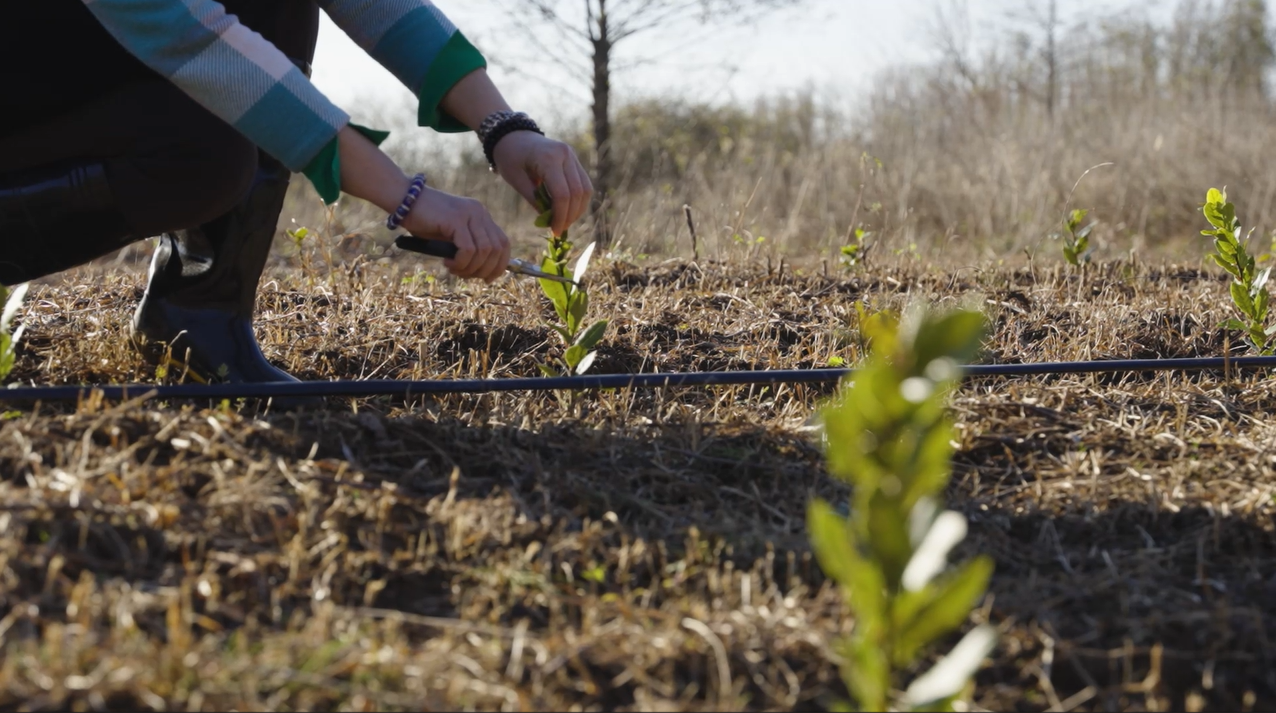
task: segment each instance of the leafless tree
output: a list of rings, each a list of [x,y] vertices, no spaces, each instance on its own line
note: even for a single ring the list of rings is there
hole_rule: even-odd
[[[691,43],[703,35],[730,26],[749,26],[771,12],[801,5],[805,0],[494,0],[513,18],[531,29],[530,35],[538,60],[553,63],[590,89],[594,156],[593,175],[595,194],[592,210],[599,241],[606,244],[611,237],[608,213],[610,192],[614,185],[615,171],[610,152],[613,78],[619,67],[616,51],[619,45],[636,47],[626,56],[630,65],[663,61],[651,49],[644,51],[634,39],[660,35],[664,47],[672,37]]]

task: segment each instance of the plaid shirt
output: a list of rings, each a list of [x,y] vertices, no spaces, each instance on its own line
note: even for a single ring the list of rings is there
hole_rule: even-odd
[[[294,171],[307,171],[330,147],[338,131],[349,123],[349,115],[326,98],[288,58],[257,33],[243,25],[216,0],[83,0],[99,21],[128,51]],[[485,65],[481,56],[430,0],[316,0],[332,20],[421,99],[420,124],[442,131],[463,131],[467,128],[439,112],[438,104],[451,85],[470,72]]]

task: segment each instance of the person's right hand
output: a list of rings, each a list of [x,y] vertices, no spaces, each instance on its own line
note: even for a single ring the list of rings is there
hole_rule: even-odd
[[[456,257],[445,262],[450,272],[458,277],[482,279],[490,283],[505,274],[510,261],[511,245],[509,238],[493,220],[485,207],[477,200],[452,195],[426,186],[401,226],[417,237],[428,239],[442,239],[454,243],[458,249]]]

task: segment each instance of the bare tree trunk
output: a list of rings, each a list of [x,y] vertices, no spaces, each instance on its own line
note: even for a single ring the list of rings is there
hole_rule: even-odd
[[[1056,0],[1050,0],[1048,8],[1047,30],[1047,45],[1046,54],[1047,68],[1046,107],[1047,115],[1050,119],[1054,118],[1058,92],[1058,63],[1056,39],[1058,21]]]
[[[596,240],[604,247],[610,244],[612,239],[609,211],[610,207],[609,196],[614,176],[614,169],[611,156],[611,136],[610,107],[611,95],[610,74],[612,43],[606,11],[606,0],[598,0],[599,13],[596,19],[597,27],[591,42],[593,49],[592,59],[594,72],[592,84],[593,106],[592,104],[594,144],[596,161],[593,181],[595,190],[591,210],[595,223]]]

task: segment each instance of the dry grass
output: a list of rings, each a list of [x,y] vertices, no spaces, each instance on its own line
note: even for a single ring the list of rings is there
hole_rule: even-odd
[[[262,415],[157,403],[48,405],[14,415],[0,426],[0,707],[36,709],[639,709],[694,710],[823,708],[844,695],[829,644],[853,622],[810,560],[802,524],[810,495],[839,498],[807,423],[822,391],[786,386],[625,393],[456,396],[416,401],[341,400],[319,413]],[[950,498],[973,522],[967,549],[991,553],[999,564],[991,595],[974,617],[1003,627],[1005,643],[979,677],[978,704],[991,709],[1269,709],[1276,705],[1271,640],[1276,609],[1276,545],[1272,525],[1276,432],[1270,384],[1250,375],[1071,377],[971,382],[956,399],[960,450]],[[730,262],[599,263],[592,286],[598,312],[616,320],[596,370],[799,368],[857,355],[854,300],[897,307],[912,299],[981,301],[994,323],[988,358],[1002,361],[1221,354],[1224,282],[1190,268],[1102,263],[1082,279],[1050,267],[943,270],[896,264],[846,276],[740,259]],[[490,290],[411,277],[418,262],[403,256],[323,274],[278,265],[262,293],[259,329],[268,357],[310,379],[531,375],[555,345],[535,284],[511,279]],[[139,295],[138,275],[81,273],[32,290],[18,377],[48,383],[151,380],[154,374],[122,345],[128,311]]]

